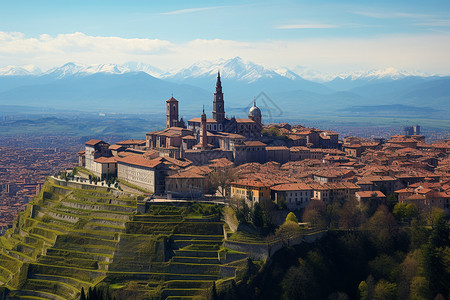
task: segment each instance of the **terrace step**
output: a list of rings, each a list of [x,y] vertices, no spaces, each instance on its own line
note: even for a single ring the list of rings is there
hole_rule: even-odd
[[[28,256],[23,253],[11,250],[8,250],[7,253],[8,255],[17,259],[23,262],[29,262],[34,260],[32,258]]]
[[[140,222],[182,222],[184,218],[180,215],[136,215],[133,217],[133,221]]]
[[[52,248],[48,248],[50,249],[47,249],[47,255],[54,256],[69,256],[72,258],[90,259],[95,260],[107,262],[109,262],[112,257],[111,255],[96,253],[83,252],[79,251],[63,249]]]
[[[170,273],[179,274],[193,274],[191,273],[197,274],[216,275],[220,275],[221,269],[220,265],[216,264],[203,264],[183,263],[173,262],[169,265],[168,269]]]
[[[175,234],[171,236],[171,239],[175,241],[182,240],[196,240],[211,241],[222,242],[222,241],[224,237],[223,235],[197,235],[179,234]]]
[[[115,227],[106,225],[98,224],[94,224],[88,223],[85,228],[91,230],[96,231],[100,231],[113,232],[113,233],[117,232],[121,233],[125,233],[126,231],[125,227]]]
[[[208,240],[177,240],[171,243],[174,249],[181,249],[192,245],[201,246],[206,246],[206,249],[215,245],[219,245],[219,247],[222,243],[222,240],[218,241]]]
[[[206,281],[208,280],[203,281],[199,280],[195,281],[189,280],[171,280],[173,281],[168,281],[164,282],[164,286],[168,288],[173,288],[177,289],[186,288],[197,288],[199,289],[204,288],[208,288],[212,286],[213,281]]]
[[[57,295],[46,292],[37,291],[29,290],[19,290],[17,291],[13,291],[8,295],[6,299],[10,300],[21,299],[30,299],[31,296],[32,298],[31,299],[42,299],[63,300],[67,300]]]
[[[94,231],[81,231],[73,232],[80,236],[83,236],[91,238],[106,240],[116,240],[117,236],[113,233],[108,231],[96,230]]]
[[[132,213],[136,211],[136,207],[132,206],[124,206],[108,204],[96,203],[85,203],[77,201],[63,200],[61,202],[62,205],[67,207],[81,210],[94,211],[104,211],[121,212]]]
[[[104,271],[84,269],[75,267],[65,266],[46,265],[37,263],[30,264],[27,276],[31,276],[35,274],[68,277],[68,274],[72,278],[82,281],[88,282],[92,282],[96,279],[105,275]]]
[[[109,197],[94,196],[89,197],[84,195],[73,194],[68,197],[69,200],[73,200],[81,202],[92,203],[115,205],[128,206],[134,206],[136,202],[136,200],[129,199],[129,200],[117,198]]]
[[[45,274],[33,274],[29,276],[30,279],[34,279],[52,281],[60,282],[65,283],[74,287],[78,289],[79,290],[81,290],[81,287],[84,287],[85,289],[91,285],[89,282],[82,281],[71,277],[58,276]]]
[[[47,293],[59,295],[64,295],[68,296],[73,299],[79,294],[79,290],[76,288],[68,284],[62,282],[56,281],[37,279],[28,279],[24,286],[23,285],[23,290],[29,290]]]
[[[72,257],[68,258],[64,256],[55,256],[47,255],[39,258],[37,262],[41,264],[49,265],[66,266],[80,267],[86,269],[90,269],[95,270],[99,269],[99,266],[96,260],[91,259],[79,258],[74,258]]]
[[[115,249],[115,247],[118,242],[118,241],[106,239],[93,238],[85,236],[73,234],[71,235],[60,235],[57,239],[55,245],[57,248],[59,245],[70,246],[76,246],[103,246],[109,248]]]
[[[38,250],[37,248],[24,242],[21,242],[15,246],[17,252],[21,252],[30,257],[33,257],[36,253]]]
[[[203,292],[204,292],[204,289],[164,289],[161,294],[161,298],[164,299],[165,299],[170,296],[189,296],[191,297],[199,295]]]
[[[9,296],[5,299],[12,299],[29,300],[48,300],[48,298],[46,298],[35,296],[28,296],[22,295],[24,296],[16,296],[12,298],[9,297]]]
[[[219,259],[218,261],[217,257],[213,258],[208,258],[192,257],[178,256],[174,256],[172,259],[173,262],[182,263],[202,264],[220,264]]]
[[[209,251],[191,250],[176,250],[174,251],[176,256],[196,257],[206,257],[217,258],[218,256],[218,252],[216,251]]]
[[[121,220],[117,220],[106,218],[102,218],[96,217],[92,219],[88,222],[91,223],[101,225],[108,225],[125,228],[125,225],[126,221]]]

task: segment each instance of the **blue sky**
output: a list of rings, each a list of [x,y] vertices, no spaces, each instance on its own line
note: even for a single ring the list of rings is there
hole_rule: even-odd
[[[83,63],[122,63],[128,61],[141,61],[162,68],[180,68],[201,59],[227,58],[237,56],[268,66],[302,67],[323,72],[340,72],[392,67],[408,70],[419,70],[430,73],[450,74],[450,61],[447,54],[450,50],[450,1],[283,1],[145,1],[139,0],[121,1],[0,1],[0,66],[33,64],[45,69],[71,61]]]

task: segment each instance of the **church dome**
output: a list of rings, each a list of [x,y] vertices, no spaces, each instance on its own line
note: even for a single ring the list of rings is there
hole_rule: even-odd
[[[254,103],[254,105],[250,108],[249,113],[249,118],[250,116],[253,117],[261,117],[261,111],[256,105],[256,103]]]

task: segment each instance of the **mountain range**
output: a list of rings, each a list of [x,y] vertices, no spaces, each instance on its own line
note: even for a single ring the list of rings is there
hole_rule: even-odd
[[[269,68],[237,57],[227,60],[203,61],[179,70],[165,71],[144,63],[131,62],[120,65],[113,64],[87,65],[68,63],[44,72],[33,66],[11,66],[0,69],[0,105],[19,105],[90,111],[117,112],[164,112],[164,101],[172,95],[180,101],[180,110],[188,115],[196,115],[204,103],[209,112],[211,108],[217,73],[220,69],[227,113],[238,116],[246,113],[245,109],[256,97],[265,113],[294,117],[304,117],[313,113],[319,113],[325,115],[338,115],[343,112],[350,113],[354,108],[365,114],[376,114],[390,107],[391,115],[395,116],[397,110],[403,116],[405,111],[414,112],[414,117],[431,117],[446,116],[450,110],[450,77],[430,75],[418,72],[411,73],[390,68],[365,72],[337,74],[332,80],[319,82],[306,79],[289,68]],[[382,105],[382,109],[375,108]],[[265,98],[259,99],[263,94]]]

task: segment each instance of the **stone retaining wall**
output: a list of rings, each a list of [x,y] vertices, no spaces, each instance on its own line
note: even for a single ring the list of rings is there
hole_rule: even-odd
[[[248,243],[232,241],[228,240],[224,241],[224,246],[228,248],[236,251],[243,252],[247,253],[250,258],[257,260],[262,260],[264,261],[271,257],[278,251],[282,248],[286,246],[294,246],[299,244],[303,242],[311,243],[325,235],[327,231],[320,231],[315,233],[310,234],[296,237],[271,243]]]

